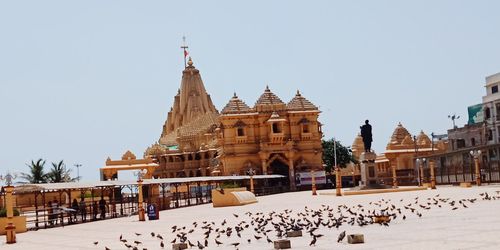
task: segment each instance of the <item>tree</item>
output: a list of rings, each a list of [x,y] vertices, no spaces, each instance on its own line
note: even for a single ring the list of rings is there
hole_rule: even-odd
[[[53,162],[49,173],[48,174],[47,173],[49,182],[55,183],[66,182],[73,182],[77,180],[77,178],[72,178],[70,174],[71,174],[71,169],[67,169],[65,164],[62,159],[60,162],[56,163]]]
[[[336,147],[337,165],[341,168],[346,168],[349,163],[353,163],[357,164],[358,162],[353,155],[350,147],[346,147],[342,145],[339,141],[336,141]],[[333,138],[329,140],[322,140],[323,156],[323,161],[325,165],[325,171],[331,172],[332,168],[335,164],[335,157],[334,159],[335,151],[335,141]]]
[[[29,168],[30,169],[29,173],[21,173],[21,178],[25,179],[28,183],[46,183],[47,181],[47,175],[44,171],[45,160],[41,159],[38,159],[35,163],[32,159],[31,164],[26,164]]]

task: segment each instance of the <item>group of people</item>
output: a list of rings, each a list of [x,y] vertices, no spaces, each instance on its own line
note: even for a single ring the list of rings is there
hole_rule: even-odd
[[[70,207],[61,207],[56,199],[47,203],[47,219],[49,225],[53,226],[58,224],[58,219],[60,218],[62,224],[63,222],[65,212],[68,216],[68,223],[74,223],[78,222],[78,214],[81,218],[81,222],[87,222],[87,205],[83,197],[82,197],[79,203],[77,199],[73,199]],[[100,213],[100,219],[105,219],[106,215],[106,211],[107,203],[102,195],[99,202],[95,201],[90,205],[88,207],[92,220],[97,220]]]

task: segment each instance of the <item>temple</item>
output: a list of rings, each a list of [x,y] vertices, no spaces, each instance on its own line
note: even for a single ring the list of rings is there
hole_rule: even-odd
[[[235,94],[219,114],[204,86],[199,70],[195,68],[190,57],[182,76],[181,87],[175,96],[173,105],[168,113],[158,142],[146,149],[144,158],[153,160],[159,164],[152,174],[153,178],[164,178],[221,175],[245,175],[250,168],[257,174],[279,174],[289,177],[275,184],[286,185],[293,189],[295,185],[295,172],[302,171],[319,170],[323,168],[322,164],[321,125],[318,121],[319,109],[299,92],[286,104],[267,87],[253,107],[249,106]]]
[[[436,153],[445,152],[446,146],[444,141],[433,142],[422,130],[417,136],[412,136],[404,126],[400,122],[396,127],[387,145],[384,153],[377,156],[375,161],[380,178],[384,184],[391,184],[393,174],[396,174],[397,183],[400,185],[414,185],[419,171],[415,160],[418,158],[426,157]],[[425,168],[422,176],[430,176],[429,169]]]

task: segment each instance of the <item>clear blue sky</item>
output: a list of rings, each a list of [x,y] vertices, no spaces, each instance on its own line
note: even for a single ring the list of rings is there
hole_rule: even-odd
[[[374,128],[374,147],[377,152],[383,151],[397,123],[402,122],[414,135],[420,131],[442,133],[452,126],[447,116],[455,112],[464,117],[457,121],[459,125],[466,123],[466,107],[480,102],[484,92],[484,77],[500,71],[500,5],[498,1],[249,1],[118,1],[0,1],[0,172],[28,170],[25,164],[32,159],[43,158],[48,162],[64,159],[69,166],[82,163],[81,174],[84,180],[98,179],[98,170],[108,156],[117,160],[128,148],[141,157],[145,148],[156,141],[180,83],[182,68],[181,36],[186,35],[195,66],[200,69],[206,87],[218,109],[222,109],[234,91],[249,105],[253,105],[267,85],[285,101],[289,101],[298,89],[322,110],[321,118],[326,138],[336,137],[350,146],[364,120],[369,118]]]

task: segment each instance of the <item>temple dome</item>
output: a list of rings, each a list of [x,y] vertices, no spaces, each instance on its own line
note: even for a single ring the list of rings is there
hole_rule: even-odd
[[[358,133],[358,134],[355,138],[352,144],[351,148],[354,155],[359,158],[360,154],[365,151],[364,147],[364,143],[361,134]]]
[[[193,137],[195,132],[203,135],[209,129],[217,125],[218,112],[213,103],[210,96],[206,90],[199,71],[194,67],[192,59],[190,57],[188,63],[182,74],[181,86],[177,94],[174,98],[174,102],[171,109],[168,113],[167,118],[164,124],[162,133],[159,140],[160,144],[171,146],[179,144],[178,139],[184,137],[182,136],[188,134]]]
[[[247,104],[240,99],[238,97],[235,92],[234,95],[226,105],[222,111],[221,113],[224,114],[237,114],[251,112],[252,110]]]
[[[311,102],[302,96],[298,90],[295,96],[287,105],[287,109],[290,110],[296,111],[313,110],[318,110],[318,108]]]
[[[408,132],[406,128],[405,129],[401,123],[400,122],[394,131],[388,144],[387,145],[387,149],[389,149],[393,146],[401,145],[404,139],[408,136],[409,136],[411,140],[411,134]]]
[[[417,137],[417,144],[420,146],[426,146],[430,147],[431,145],[431,141],[429,137],[422,131],[421,131],[419,135]]]
[[[255,105],[253,108],[259,112],[269,112],[277,110],[284,110],[286,107],[285,103],[277,96],[272,92],[271,91],[267,85],[264,93],[260,96]]]

